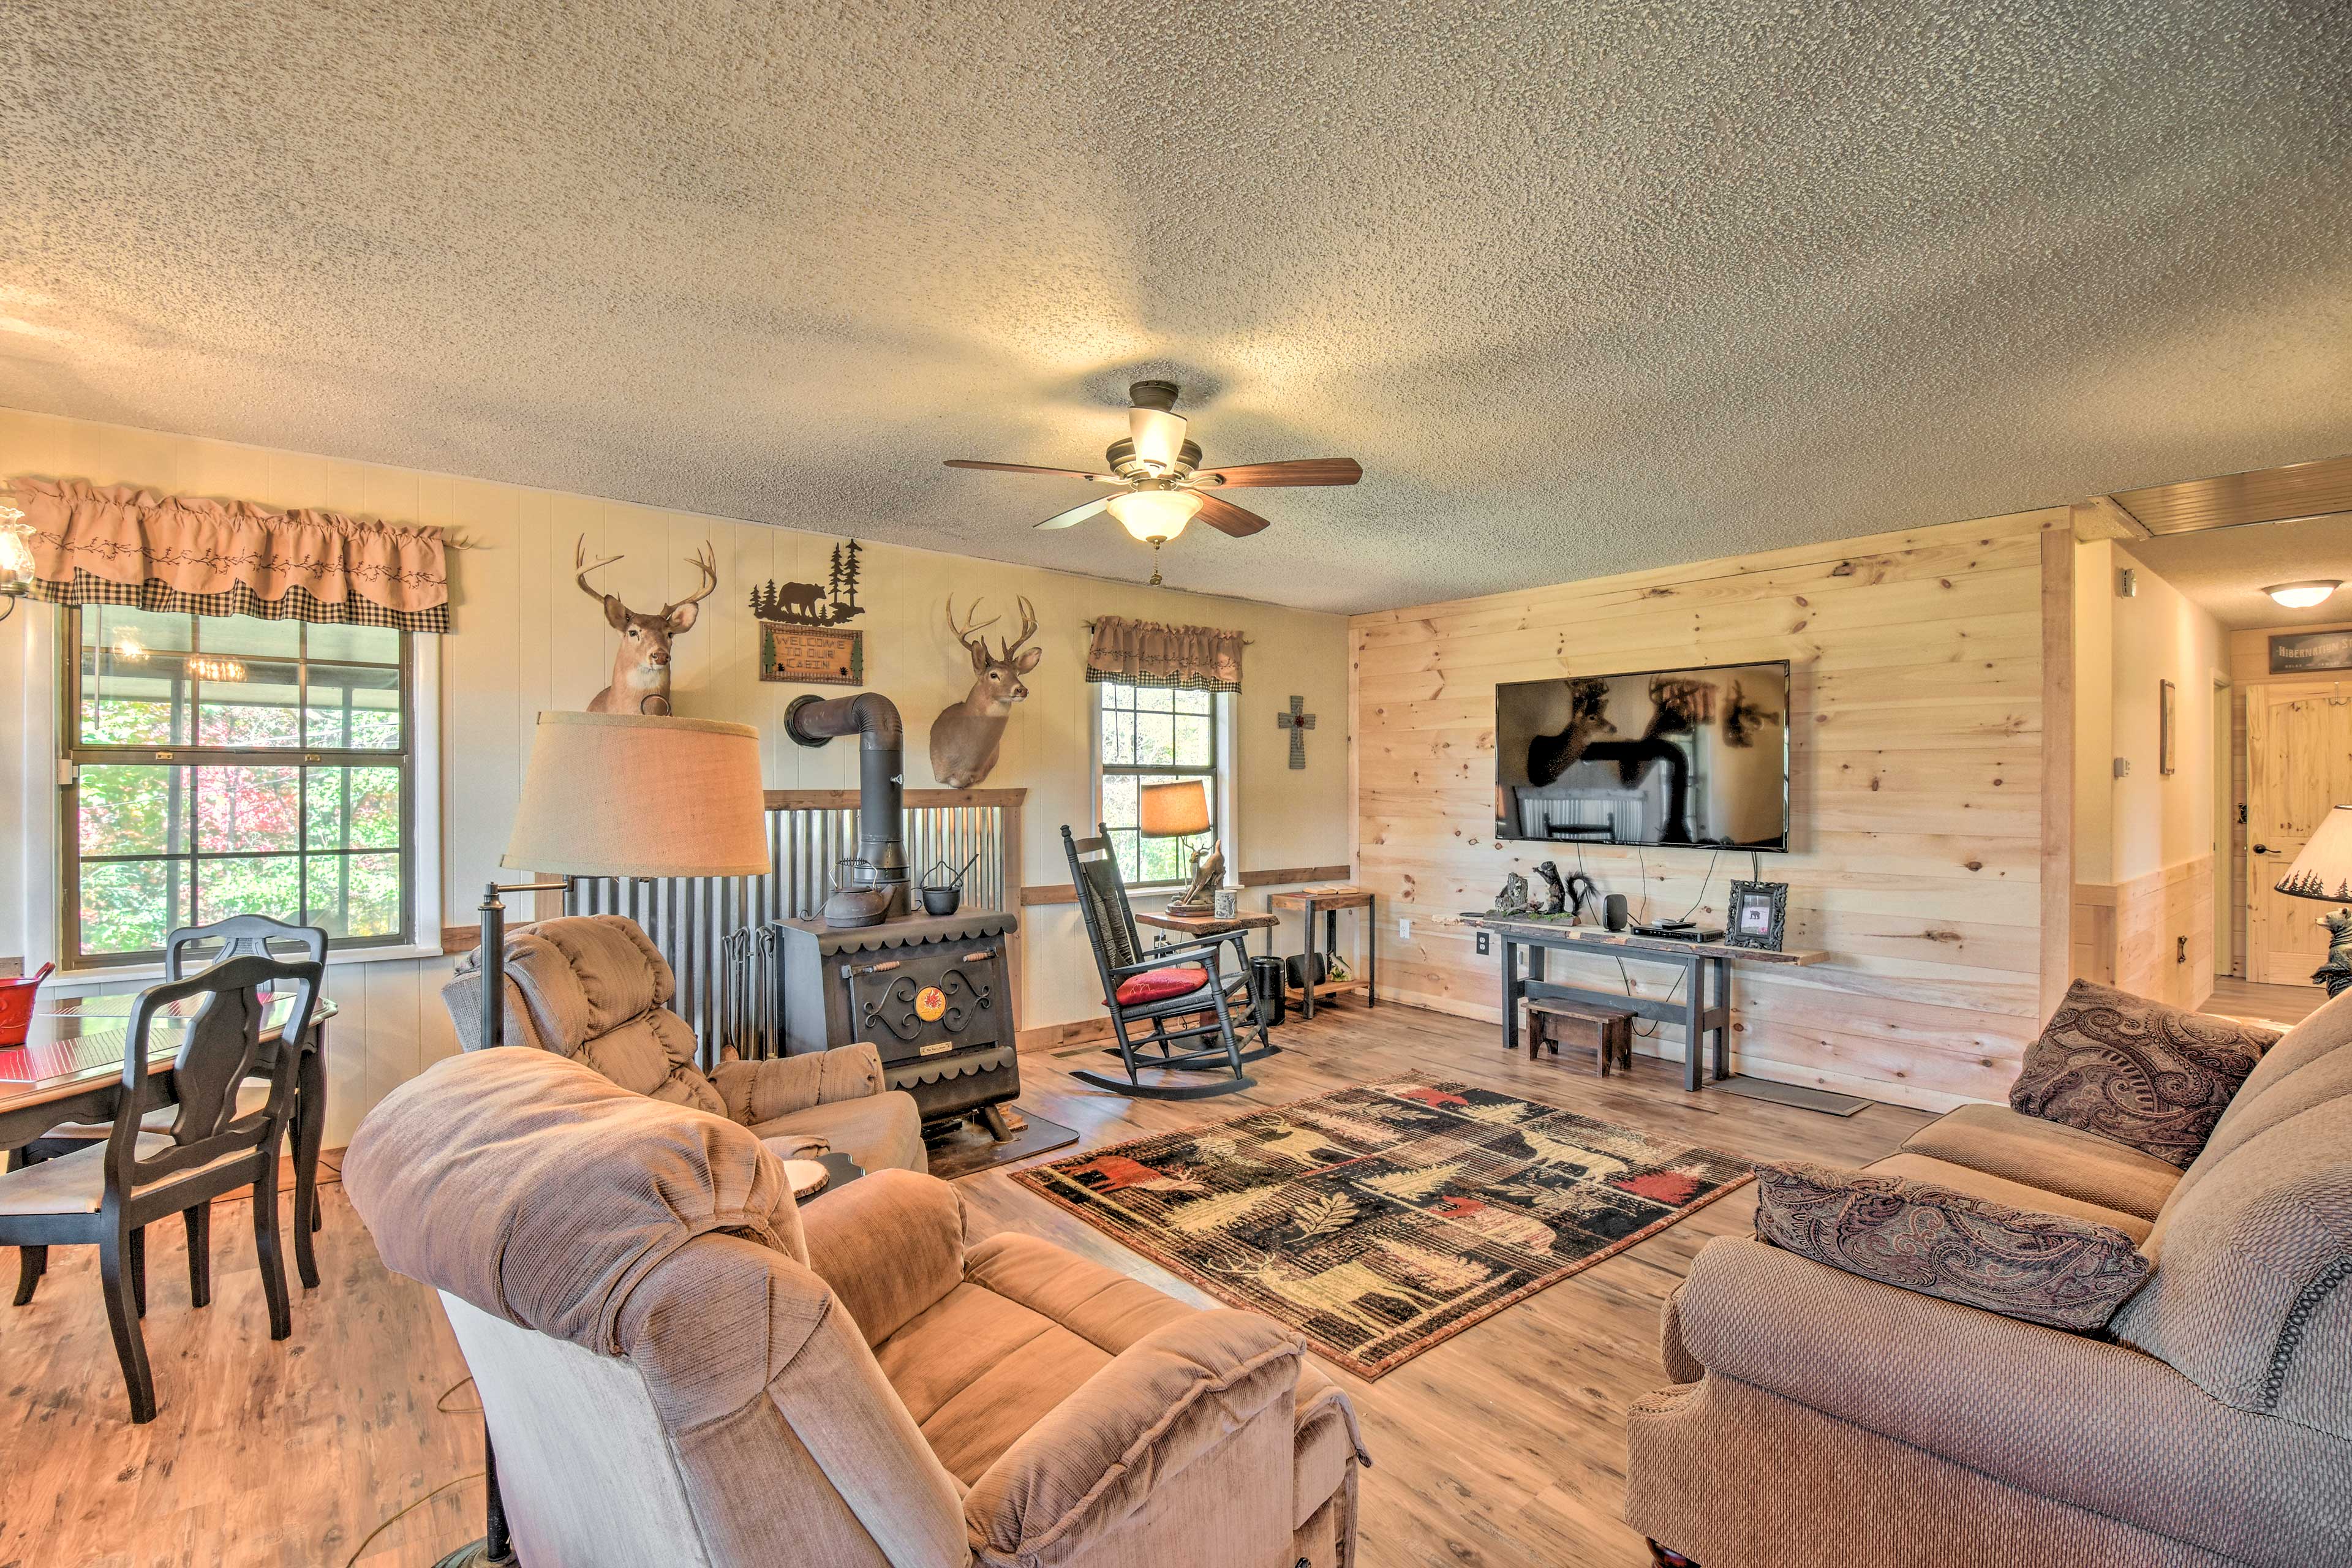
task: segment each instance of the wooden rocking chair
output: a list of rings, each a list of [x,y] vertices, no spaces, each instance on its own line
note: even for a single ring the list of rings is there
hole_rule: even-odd
[[[1072,1076],[1094,1086],[1137,1098],[1176,1100],[1211,1098],[1255,1086],[1243,1070],[1244,1061],[1274,1053],[1270,1045],[1244,1056],[1227,994],[1231,983],[1218,966],[1226,938],[1144,949],[1138,935],[1118,864],[1106,828],[1098,825],[1097,837],[1076,840],[1066,824],[1060,829],[1118,1045],[1115,1051],[1127,1068],[1125,1083],[1083,1069]],[[1191,1083],[1143,1082],[1139,1068],[1174,1070],[1219,1069],[1230,1075]],[[1129,1027],[1149,1023],[1152,1033],[1140,1043],[1130,1037]],[[1215,1041],[1184,1052],[1173,1049],[1178,1041]],[[1158,1054],[1139,1056],[1139,1047]],[[1171,1027],[1171,1020],[1192,1019]]]

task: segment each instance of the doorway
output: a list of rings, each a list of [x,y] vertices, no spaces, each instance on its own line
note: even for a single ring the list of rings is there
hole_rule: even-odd
[[[2352,693],[2343,680],[2252,684],[2247,689],[2247,778],[2246,978],[2256,984],[2306,985],[2327,951],[2326,934],[2315,918],[2317,904],[2273,891],[2326,813],[2336,804],[2352,802]]]

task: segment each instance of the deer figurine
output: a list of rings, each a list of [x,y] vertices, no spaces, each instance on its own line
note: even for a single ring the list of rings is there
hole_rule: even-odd
[[[971,605],[972,625],[959,625],[950,596],[946,609],[950,627],[971,656],[976,678],[966,699],[943,710],[933,721],[928,745],[932,772],[942,785],[959,790],[974,787],[986,779],[996,765],[1000,743],[1013,704],[1024,700],[1029,692],[1020,678],[1034,668],[1042,656],[1042,648],[1024,648],[1039,626],[1036,616],[1026,597],[1018,599],[1024,623],[1018,638],[1003,643],[1002,652],[991,655],[982,632],[996,621],[977,622],[979,600]]]
[[[617,554],[591,563],[586,559],[583,534],[575,546],[575,579],[582,591],[600,602],[608,623],[621,635],[611,682],[588,704],[588,712],[666,716],[670,714],[671,642],[696,625],[699,601],[714,591],[718,581],[714,552],[708,542],[692,560],[703,578],[700,590],[650,615],[629,610],[617,596],[593,588],[586,580],[589,573],[625,558]]]

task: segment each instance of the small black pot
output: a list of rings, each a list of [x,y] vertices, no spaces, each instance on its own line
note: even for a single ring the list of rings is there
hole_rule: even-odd
[[[936,917],[953,916],[960,907],[961,889],[953,884],[943,887],[923,887],[919,891],[927,914]]]

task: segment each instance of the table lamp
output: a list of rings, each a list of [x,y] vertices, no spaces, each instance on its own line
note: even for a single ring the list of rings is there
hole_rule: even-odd
[[[564,890],[578,877],[650,879],[762,875],[770,870],[758,731],[750,726],[707,720],[549,710],[540,712],[517,815],[501,866],[556,874],[557,879],[487,886],[481,906],[481,1049],[500,1046],[503,1033],[504,893]],[[515,1562],[486,1427],[485,1439],[488,1530],[484,1538],[443,1557],[435,1568],[501,1568]]]
[[[1143,785],[1139,793],[1139,832],[1148,837],[1184,837],[1213,831],[1213,824],[1204,784],[1198,779]],[[1193,850],[1193,869],[1187,888],[1168,904],[1166,912],[1171,915],[1205,916],[1214,912],[1213,894],[1223,879],[1226,862],[1213,838],[1206,847]]]
[[[2352,805],[2336,805],[2326,816],[2274,889],[2279,893],[2346,906],[2318,920],[2330,931],[2331,942],[2326,959],[2312,978],[2315,983],[2325,984],[2332,998],[2352,985]]]

